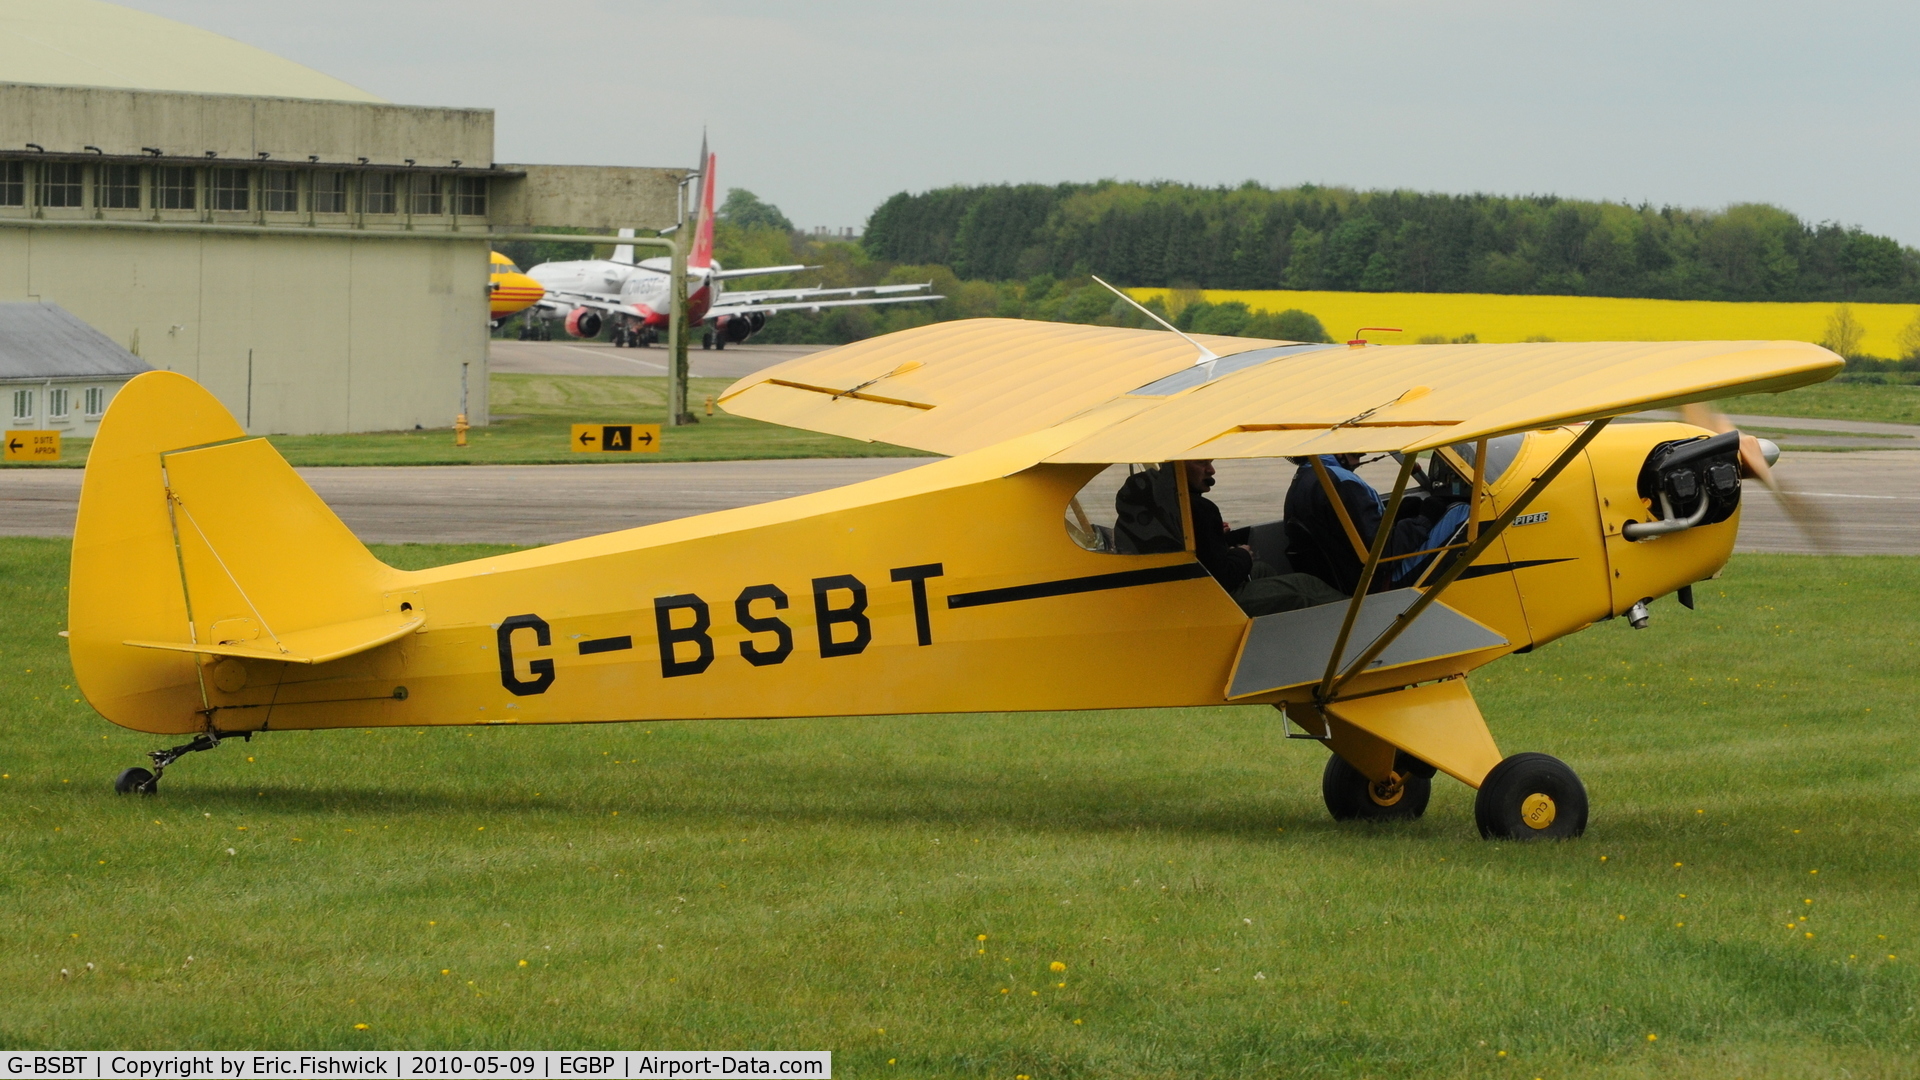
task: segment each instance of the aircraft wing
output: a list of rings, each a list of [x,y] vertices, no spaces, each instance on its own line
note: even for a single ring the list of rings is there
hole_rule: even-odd
[[[905,294],[931,288],[931,282],[913,284],[842,287],[837,288],[807,287],[775,290],[737,291],[730,290],[724,294],[724,304],[759,304],[769,301],[823,297],[868,295],[885,296]],[[923,295],[918,299],[933,299]]]
[[[734,304],[731,300],[709,311],[705,317],[708,322],[721,316],[742,314],[748,312],[775,313],[783,311],[800,310],[814,311],[824,308],[847,306],[870,306],[899,303],[909,303],[945,299],[942,295],[929,294],[905,297],[840,299],[836,300],[800,300],[784,303],[764,303]]]
[[[641,318],[646,317],[648,313],[628,304],[624,304],[591,294],[550,293],[544,299],[535,303],[533,307],[551,315],[563,316],[576,308],[583,307],[609,314],[623,314]]]
[[[730,270],[721,270],[710,275],[714,279],[725,280],[744,277],[796,272],[821,268],[816,265],[789,265],[745,268]]]
[[[1488,344],[1345,347],[1214,336],[1200,339],[1219,359],[1196,365],[1193,346],[1165,331],[1004,320],[967,320],[916,328],[778,364],[735,383],[718,399],[730,412],[786,425],[949,454],[963,453],[1081,417],[1044,460],[1083,463],[1275,456],[1384,450],[1415,451],[1462,441],[1745,393],[1781,391],[1827,379],[1844,367],[1841,358],[1818,346],[1792,341]]]

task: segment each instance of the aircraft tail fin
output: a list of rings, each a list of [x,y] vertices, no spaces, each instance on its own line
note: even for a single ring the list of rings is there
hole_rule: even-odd
[[[379,562],[264,438],[251,438],[207,390],[176,372],[150,372],[134,378],[115,396],[90,451],[72,547],[69,594],[69,649],[79,686],[96,711],[122,726],[155,733],[255,730],[265,722],[264,709],[224,708],[219,681],[267,682],[286,663],[323,663],[397,639],[396,628],[424,617],[413,594],[395,592],[404,575]]]
[[[630,265],[635,262],[634,245],[616,245],[613,250],[610,261]],[[622,228],[617,231],[620,237],[635,237],[635,230],[631,228]]]
[[[715,170],[716,156],[709,153],[704,155],[701,202],[694,244],[688,262],[689,269],[706,269],[711,265],[714,245],[714,218]]]

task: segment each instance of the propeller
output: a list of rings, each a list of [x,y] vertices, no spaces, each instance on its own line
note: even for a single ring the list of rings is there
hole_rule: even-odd
[[[1738,455],[1742,476],[1757,479],[1773,494],[1790,520],[1804,533],[1816,548],[1824,552],[1834,550],[1834,524],[1825,509],[1798,494],[1785,490],[1773,473],[1771,466],[1779,457],[1779,447],[1772,442],[1741,432]],[[1703,403],[1691,403],[1681,407],[1682,421],[1718,433],[1737,430],[1728,416]]]

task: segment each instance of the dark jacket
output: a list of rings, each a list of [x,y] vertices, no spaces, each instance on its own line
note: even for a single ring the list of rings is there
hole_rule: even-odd
[[[1224,589],[1231,593],[1247,582],[1252,568],[1252,556],[1246,549],[1232,544],[1227,537],[1222,513],[1214,502],[1197,492],[1190,495],[1192,521],[1195,534],[1195,552],[1199,561]]]
[[[1308,464],[1300,466],[1287,494],[1284,507],[1289,559],[1296,571],[1310,573],[1349,596],[1357,586],[1363,565],[1312,467]],[[1367,482],[1329,458],[1321,458],[1364,546],[1371,547],[1384,514],[1384,505],[1378,492]],[[1421,519],[1402,514],[1383,554],[1390,556],[1420,551],[1430,525]],[[1395,572],[1406,561],[1385,564],[1376,575],[1371,592],[1391,587]]]

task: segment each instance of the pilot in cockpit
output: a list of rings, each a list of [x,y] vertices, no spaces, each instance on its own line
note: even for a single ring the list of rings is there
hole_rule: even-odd
[[[1311,574],[1347,596],[1357,587],[1364,563],[1357,546],[1370,549],[1386,512],[1380,493],[1356,472],[1361,454],[1320,455],[1325,481],[1308,458],[1291,458],[1299,467],[1285,500],[1287,555],[1294,569]],[[1462,485],[1428,482],[1415,470],[1423,489],[1405,496],[1382,555],[1384,560],[1369,589],[1376,592],[1413,584],[1434,556],[1403,558],[1449,544],[1465,523],[1467,506]],[[1326,491],[1333,486],[1357,537],[1348,532]]]
[[[1215,485],[1215,469],[1212,460],[1191,460],[1179,464],[1185,470],[1196,559],[1248,615],[1259,616],[1336,602],[1346,599],[1317,577],[1259,560],[1244,541],[1229,529],[1218,506],[1204,494]],[[1115,550],[1128,554],[1182,550],[1177,490],[1169,467],[1133,474],[1121,488],[1115,503],[1119,515],[1114,531]]]

